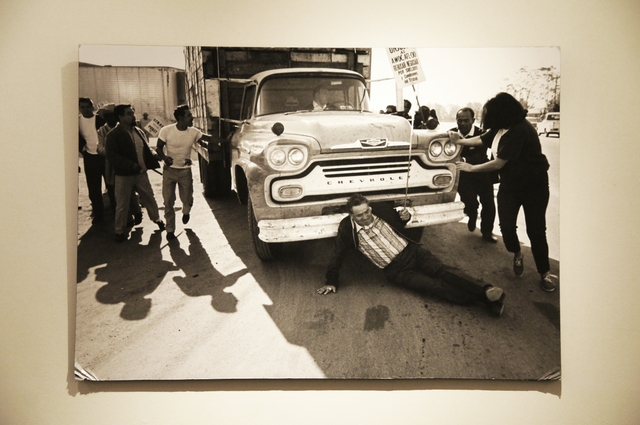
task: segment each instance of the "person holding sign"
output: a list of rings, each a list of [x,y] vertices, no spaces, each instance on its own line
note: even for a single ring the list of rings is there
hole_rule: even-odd
[[[146,112],[143,113],[143,117],[138,123],[138,127],[142,128],[145,133],[148,137],[146,138],[153,137],[151,133],[146,129],[146,126],[153,120],[149,119],[149,114]]]
[[[154,195],[147,173],[149,169],[159,168],[159,164],[148,145],[146,136],[142,130],[136,126],[135,112],[130,104],[119,104],[113,109],[120,123],[106,135],[106,158],[113,167],[115,175],[115,192],[116,204],[115,221],[116,243],[125,242],[128,238],[127,224],[131,195],[134,189],[139,195],[148,213],[150,219],[155,222],[161,232],[165,229],[164,221],[160,220],[158,207]]]
[[[439,121],[435,110],[423,105],[419,107],[419,110],[414,114],[413,129],[427,129],[431,130],[436,129],[439,124]]]

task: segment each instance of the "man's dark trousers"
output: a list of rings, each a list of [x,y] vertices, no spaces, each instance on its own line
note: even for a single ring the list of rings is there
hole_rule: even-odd
[[[461,172],[458,189],[461,201],[465,204],[464,213],[469,217],[469,221],[475,222],[477,219],[477,212],[479,204],[478,197],[482,206],[481,215],[481,233],[484,235],[491,235],[493,230],[496,215],[496,211],[493,188],[493,184],[489,181],[489,177],[488,173],[475,173]]]
[[[92,206],[92,210],[94,218],[101,219],[103,215],[104,206],[102,196],[102,181],[105,169],[105,158],[101,155],[92,155],[85,151],[81,154],[83,155],[84,168],[89,196]]]
[[[387,278],[395,284],[418,292],[424,295],[440,298],[456,304],[469,304],[486,300],[485,291],[482,284],[455,268],[443,265],[431,252],[414,243],[410,243],[384,270]]]

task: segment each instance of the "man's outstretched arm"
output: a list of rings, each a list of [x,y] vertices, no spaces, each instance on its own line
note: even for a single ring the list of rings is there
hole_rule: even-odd
[[[317,293],[323,295],[324,295],[328,294],[332,292],[335,293],[336,291],[336,287],[332,285],[325,285],[318,289],[317,288]]]
[[[317,289],[318,294],[324,295],[337,292],[339,284],[339,274],[346,252],[353,247],[353,242],[350,243],[350,234],[349,223],[345,222],[341,222],[331,255],[325,276],[325,285]]]

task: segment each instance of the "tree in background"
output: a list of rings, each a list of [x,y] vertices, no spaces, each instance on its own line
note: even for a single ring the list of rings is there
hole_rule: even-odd
[[[507,78],[503,90],[511,94],[522,103],[525,108],[538,108],[550,111],[559,112],[560,96],[560,76],[556,68],[552,66],[533,69],[524,67],[517,71],[513,78]]]

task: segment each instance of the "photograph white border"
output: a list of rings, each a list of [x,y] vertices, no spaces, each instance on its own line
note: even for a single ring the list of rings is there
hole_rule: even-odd
[[[634,0],[581,4],[565,0],[515,4],[506,0],[474,3],[464,9],[460,3],[427,4],[417,1],[394,3],[347,2],[297,3],[289,0],[270,2],[194,1],[186,5],[162,1],[103,5],[65,0],[58,2],[5,2],[0,6],[3,97],[3,156],[4,238],[3,257],[7,278],[1,286],[0,412],[3,423],[95,424],[138,423],[352,423],[469,423],[560,424],[637,423],[640,398],[638,356],[640,351],[637,270],[638,244],[633,224],[639,209],[635,125],[640,93],[637,21],[640,5]],[[562,316],[563,384],[519,384],[452,382],[418,383],[298,383],[294,382],[140,383],[77,384],[72,375],[75,282],[77,159],[77,46],[82,43],[111,44],[237,45],[240,39],[246,45],[290,45],[293,40],[302,45],[544,46],[555,45],[562,47],[563,107],[563,134],[561,189],[563,287]]]

